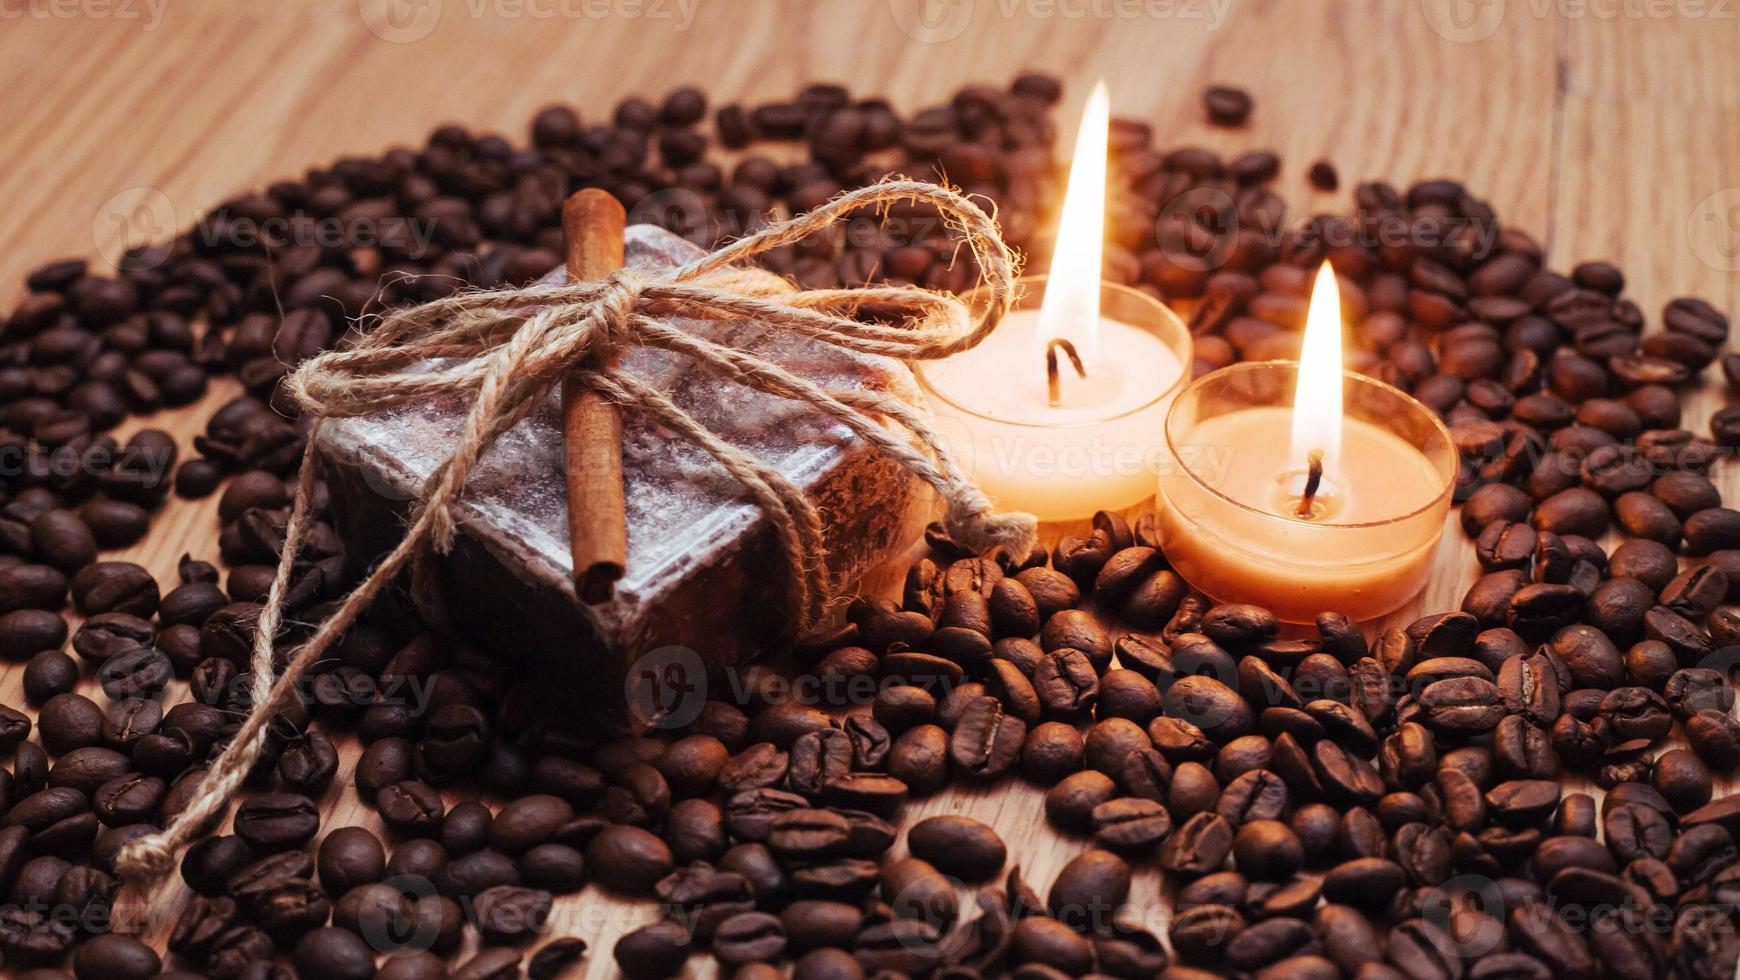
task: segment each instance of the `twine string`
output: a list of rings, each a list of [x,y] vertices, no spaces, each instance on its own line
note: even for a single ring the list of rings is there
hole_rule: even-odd
[[[602,350],[646,346],[685,356],[717,376],[821,411],[935,489],[946,505],[945,526],[963,546],[1024,557],[1034,545],[1037,524],[1031,514],[1001,514],[961,470],[921,413],[888,394],[822,388],[758,354],[685,331],[666,320],[752,321],[849,351],[911,361],[941,359],[980,343],[1015,299],[1016,260],[989,215],[959,193],[924,181],[892,180],[854,191],[662,274],[623,269],[601,281],[466,292],[388,314],[352,347],[311,357],[285,380],[287,391],[313,420],[276,572],[261,611],[251,657],[251,712],[202,778],[200,791],[161,831],[127,844],[115,861],[124,883],[114,906],[122,921],[142,915],[153,884],[172,869],[177,853],[224,813],[265,746],[270,724],[303,675],[403,571],[452,548],[456,532],[454,509],[474,468],[497,438],[543,404],[555,386],[572,377],[693,444],[718,463],[765,515],[790,566],[788,599],[800,628],[812,622],[829,593],[822,520],[801,489],[779,471],[718,436],[659,390],[592,355]],[[435,467],[411,508],[408,531],[273,676],[273,653],[296,556],[306,534],[315,483],[315,447],[323,420],[366,415],[426,399],[468,393],[473,396],[451,453]],[[985,302],[972,312],[952,295],[903,286],[800,291],[780,277],[743,265],[759,254],[799,241],[861,210],[910,200],[934,208],[970,252],[980,272]],[[905,312],[903,324],[864,323],[852,316],[865,303]]]

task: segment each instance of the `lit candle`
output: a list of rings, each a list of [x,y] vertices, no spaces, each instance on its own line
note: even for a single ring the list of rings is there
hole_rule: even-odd
[[[1060,220],[1050,277],[1025,278],[1019,303],[991,335],[974,348],[917,370],[941,432],[968,473],[1000,507],[1055,521],[1085,517],[1098,510],[1127,508],[1151,496],[1162,450],[1160,439],[1167,406],[1182,385],[1191,357],[1189,330],[1169,310],[1148,295],[1100,279],[1105,201],[1109,98],[1101,82],[1084,109]]]
[[[1169,413],[1166,431],[1170,457],[1162,474],[1159,512],[1167,557],[1191,584],[1217,600],[1252,602],[1269,608],[1287,622],[1309,622],[1325,610],[1368,620],[1397,609],[1422,587],[1446,523],[1457,459],[1447,431],[1436,415],[1404,392],[1341,368],[1341,321],[1335,274],[1325,262],[1314,285],[1300,361],[1239,364],[1198,379],[1179,397]]]

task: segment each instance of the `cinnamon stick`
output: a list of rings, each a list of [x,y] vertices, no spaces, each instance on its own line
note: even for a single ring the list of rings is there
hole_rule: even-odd
[[[627,535],[621,453],[622,435],[620,409],[596,391],[571,378],[562,385],[562,412],[568,516],[575,588],[583,603],[599,604],[610,600],[627,564]],[[624,262],[625,208],[604,190],[589,188],[575,192],[565,203],[563,211],[567,274],[572,282],[601,279],[620,269]],[[617,351],[600,351],[599,355],[606,366],[616,365]]]

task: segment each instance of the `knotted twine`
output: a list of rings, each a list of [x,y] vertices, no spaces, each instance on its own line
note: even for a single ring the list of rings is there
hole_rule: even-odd
[[[933,487],[946,504],[945,525],[953,539],[980,552],[1001,548],[1023,558],[1035,544],[1036,520],[1029,514],[997,514],[984,494],[966,478],[922,415],[900,400],[875,392],[823,388],[752,352],[688,333],[665,319],[747,320],[847,350],[911,361],[943,358],[978,345],[1013,303],[1017,263],[991,217],[964,196],[932,183],[892,180],[847,193],[802,216],[774,225],[666,273],[620,270],[602,281],[466,292],[389,314],[351,347],[312,357],[286,379],[287,391],[313,421],[276,573],[260,613],[251,662],[251,713],[202,778],[199,794],[159,832],[125,845],[115,862],[124,884],[114,906],[121,928],[140,925],[151,889],[174,865],[175,855],[220,817],[266,745],[270,723],[297,683],[409,562],[451,550],[456,530],[452,508],[490,444],[545,401],[556,386],[570,377],[695,444],[713,458],[766,514],[791,566],[789,600],[800,628],[812,623],[828,593],[822,521],[801,490],[774,468],[720,438],[654,387],[593,355],[638,344],[680,354],[723,378],[820,410]],[[407,533],[273,677],[274,641],[283,621],[283,602],[306,529],[315,480],[314,450],[322,420],[370,414],[455,393],[473,396],[453,451],[434,468],[411,508]],[[935,208],[976,260],[987,302],[977,319],[952,295],[907,286],[798,291],[783,278],[742,266],[749,259],[827,228],[863,208],[915,201]],[[863,323],[850,315],[866,303],[907,312],[907,321],[897,325]],[[920,445],[884,427],[878,417],[894,422]]]

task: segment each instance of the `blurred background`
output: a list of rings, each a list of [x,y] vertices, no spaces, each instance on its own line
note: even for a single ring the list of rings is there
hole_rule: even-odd
[[[433,126],[450,121],[524,142],[532,114],[552,101],[574,106],[585,123],[601,122],[626,95],[658,101],[675,86],[700,85],[716,106],[789,100],[808,82],[841,82],[855,97],[886,96],[902,113],[942,103],[970,82],[1003,87],[1023,69],[1050,72],[1065,84],[1056,122],[1066,134],[1089,84],[1103,76],[1111,86],[1114,114],[1150,124],[1159,149],[1194,143],[1225,153],[1270,148],[1284,161],[1275,189],[1299,209],[1343,208],[1356,181],[1456,176],[1508,223],[1534,232],[1558,264],[1605,257],[1624,267],[1645,310],[1689,291],[1731,310],[1740,289],[1740,38],[1740,10],[1718,0],[1635,3],[1553,0],[375,0],[58,0],[0,2],[1,190],[12,205],[0,210],[0,292],[13,299],[26,269],[59,254],[118,258],[126,247],[169,235],[227,197],[347,156],[422,144]],[[1206,124],[1200,94],[1208,84],[1239,85],[1256,99],[1248,125],[1231,131]],[[1340,171],[1339,194],[1316,192],[1304,181],[1307,165],[1322,158]]]

